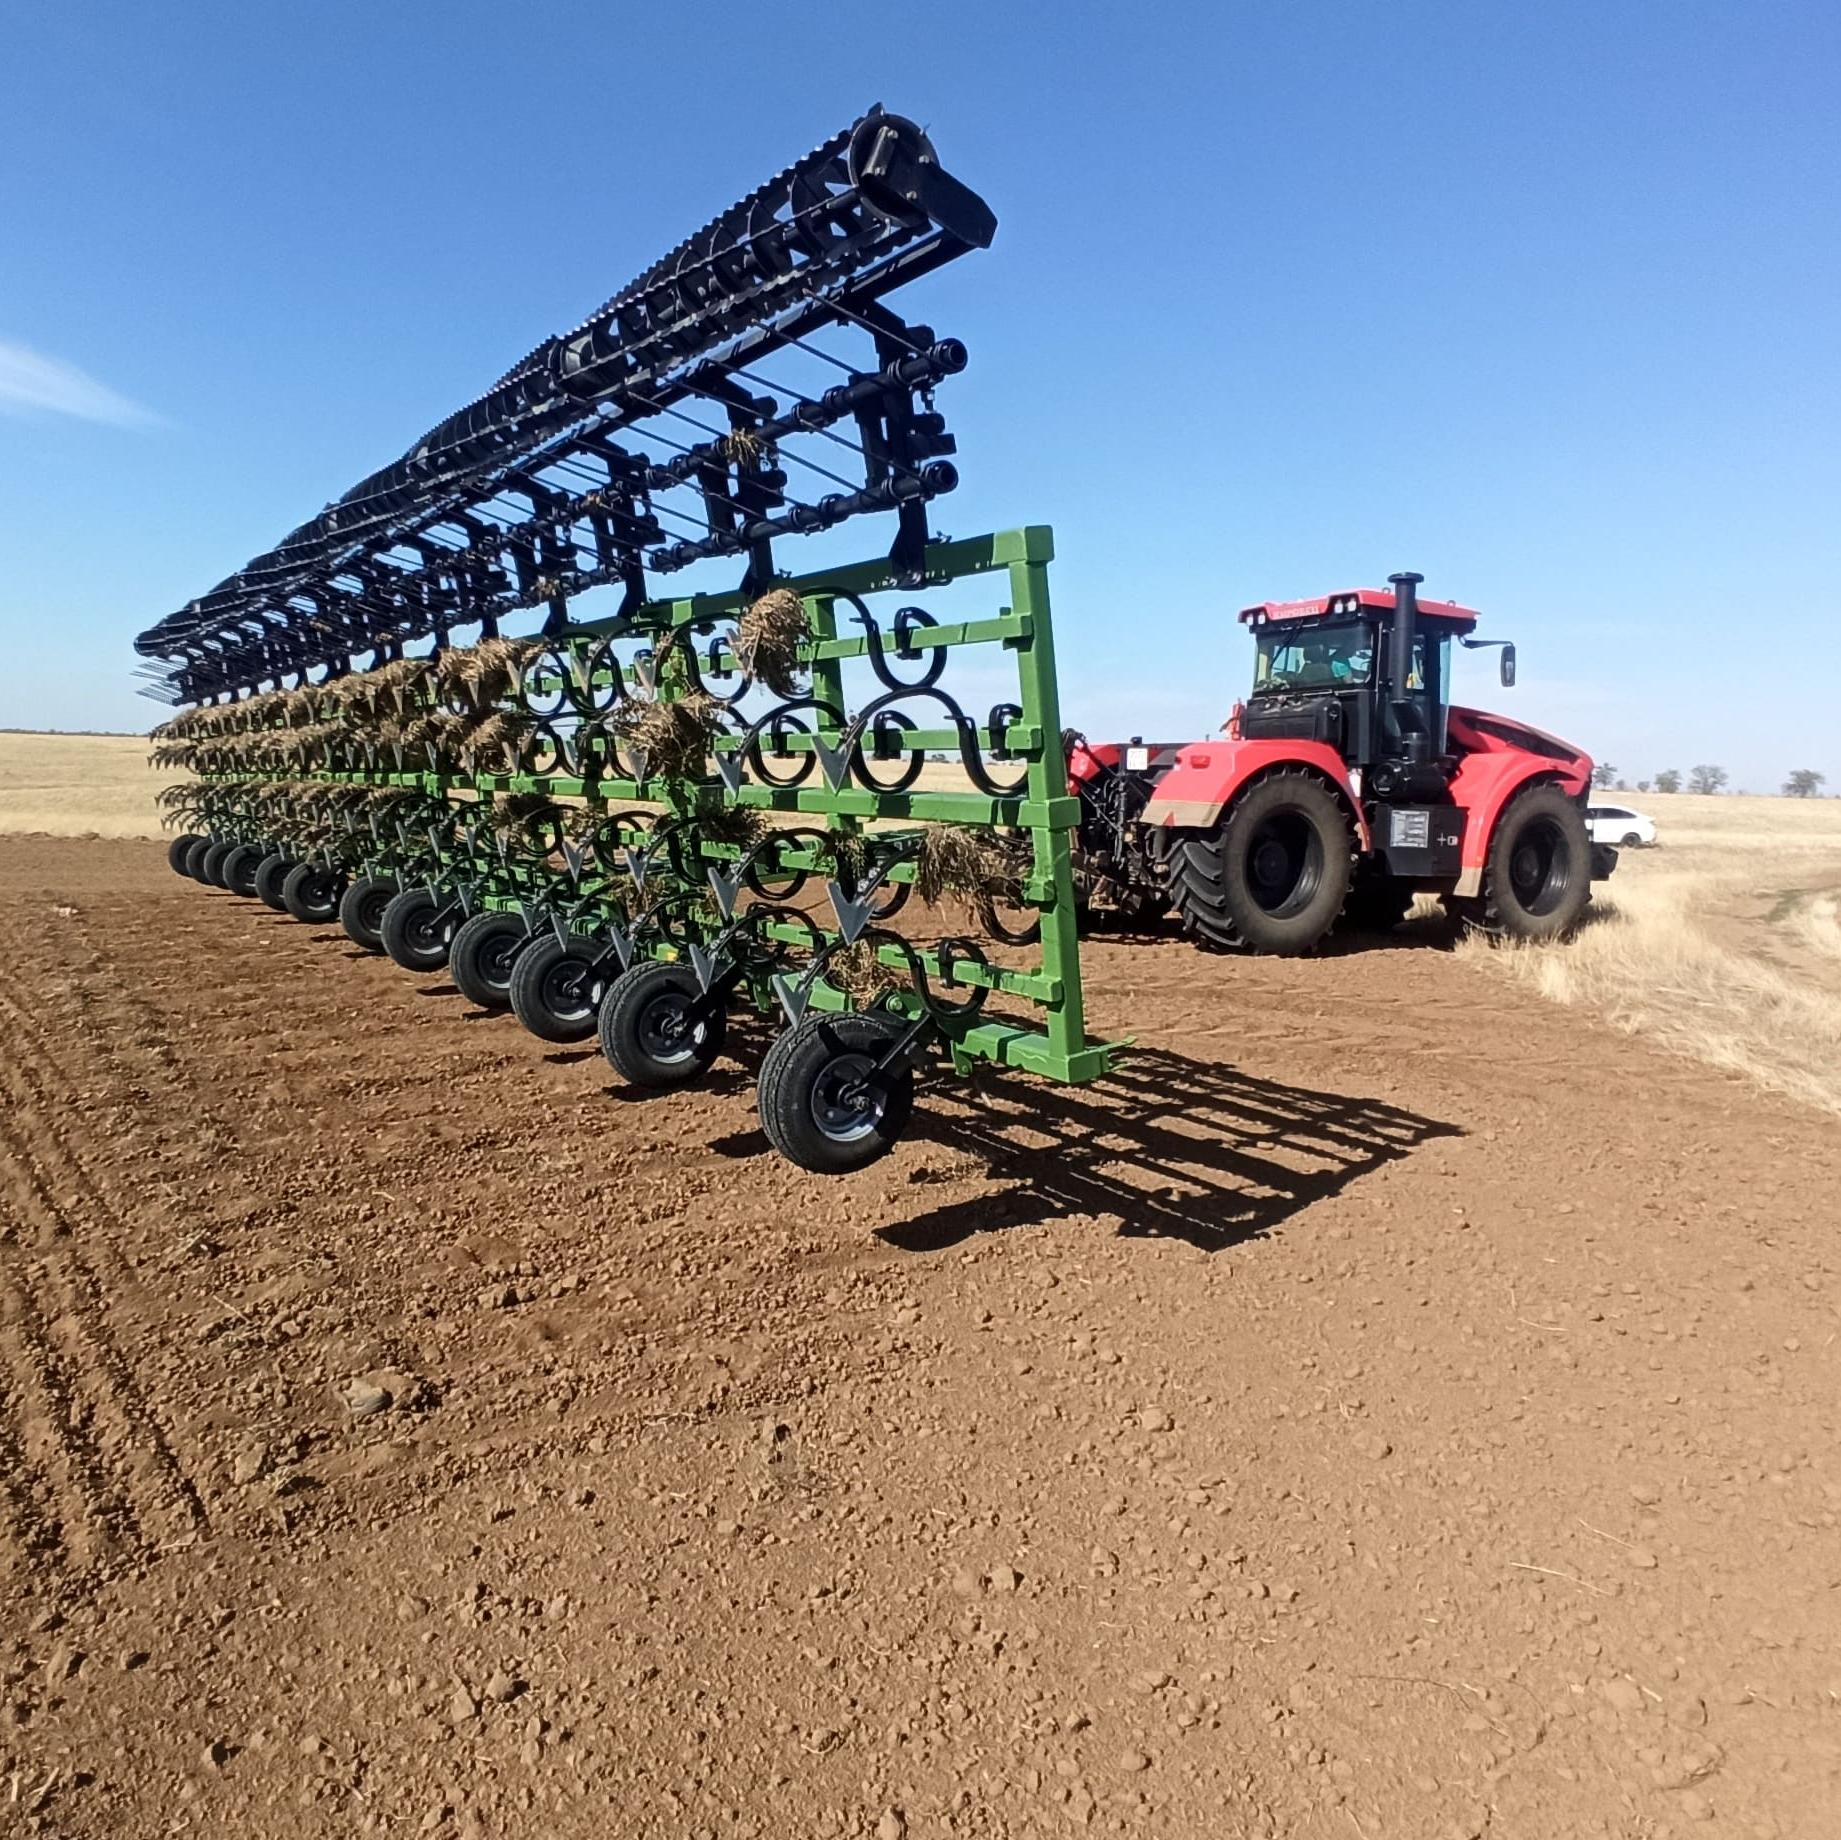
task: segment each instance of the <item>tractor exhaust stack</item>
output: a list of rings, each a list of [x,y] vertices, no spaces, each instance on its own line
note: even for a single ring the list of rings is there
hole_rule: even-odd
[[[1392,574],[1388,579],[1396,591],[1396,605],[1390,636],[1387,673],[1390,697],[1394,706],[1402,756],[1411,763],[1426,758],[1426,738],[1423,723],[1414,720],[1415,708],[1411,681],[1412,677],[1417,621],[1416,587],[1425,578],[1419,573],[1409,571]]]

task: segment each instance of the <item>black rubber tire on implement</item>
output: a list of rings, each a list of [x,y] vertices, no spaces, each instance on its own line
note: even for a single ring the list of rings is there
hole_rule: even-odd
[[[197,838],[187,852],[183,872],[201,885],[206,885],[203,870],[204,860],[216,841],[208,836]]]
[[[315,864],[303,863],[295,866],[284,879],[281,890],[284,909],[297,920],[307,924],[328,924],[337,917],[346,879],[342,872]]]
[[[384,951],[400,968],[417,973],[437,972],[447,964],[453,929],[448,921],[434,919],[443,904],[428,889],[419,887],[401,890],[385,906],[378,930]]]
[[[245,899],[253,898],[255,893],[254,882],[256,872],[265,855],[261,845],[243,844],[233,848],[223,860],[221,867],[222,883],[229,891]]]
[[[190,874],[187,865],[191,847],[201,840],[196,833],[184,833],[174,838],[169,845],[168,857],[169,865],[175,873],[184,876]]]
[[[237,846],[232,840],[212,841],[197,858],[197,878],[205,885],[221,888],[225,886],[222,874],[224,861]]]
[[[1375,934],[1391,932],[1403,922],[1415,902],[1415,891],[1409,884],[1393,878],[1377,877],[1366,879],[1358,877],[1344,905],[1341,923],[1345,930]]]
[[[524,1027],[540,1039],[561,1045],[588,1039],[595,1034],[606,987],[600,974],[590,975],[589,969],[605,952],[601,943],[585,935],[570,935],[566,945],[550,933],[537,935],[515,961],[509,991],[510,1008]]]
[[[1490,840],[1482,882],[1481,930],[1500,937],[1536,941],[1564,938],[1576,928],[1590,900],[1591,848],[1584,818],[1576,802],[1555,784],[1529,786],[1513,798],[1498,819]]]
[[[290,859],[277,852],[263,858],[257,868],[253,881],[254,893],[264,904],[277,911],[286,912],[281,890],[288,875],[295,866]]]
[[[599,1015],[599,1039],[604,1056],[629,1084],[651,1091],[686,1085],[702,1077],[720,1053],[726,1036],[726,1014],[718,1009],[687,1027],[686,1010],[703,993],[695,975],[684,965],[654,961],[634,966],[609,984]]]
[[[468,917],[455,932],[449,950],[449,971],[459,992],[480,1008],[496,1013],[510,1008],[510,983],[517,959],[530,940],[531,935],[522,917],[512,913],[487,910]]]
[[[877,1012],[829,1015],[809,1014],[775,1041],[764,1058],[757,1090],[757,1106],[763,1129],[777,1151],[798,1167],[812,1173],[845,1175],[885,1156],[900,1139],[913,1113],[913,1070],[905,1066],[880,1089],[866,1088],[864,1078],[906,1029],[900,1018]]]
[[[1355,853],[1353,828],[1345,808],[1326,782],[1308,771],[1280,771],[1256,782],[1235,797],[1213,832],[1173,832],[1163,856],[1172,902],[1187,937],[1210,950],[1244,949],[1270,955],[1297,956],[1311,952],[1337,923],[1352,883]]]
[[[353,944],[368,952],[380,954],[384,951],[380,928],[384,909],[397,892],[397,884],[387,877],[362,877],[348,885],[340,902],[339,919],[344,931]]]

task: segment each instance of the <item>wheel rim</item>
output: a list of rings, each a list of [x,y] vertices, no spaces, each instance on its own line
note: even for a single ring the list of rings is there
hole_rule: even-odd
[[[1565,834],[1556,820],[1544,817],[1530,821],[1516,839],[1509,860],[1509,882],[1516,901],[1529,915],[1540,916],[1553,912],[1563,903],[1571,887],[1573,866]]]
[[[1263,820],[1249,842],[1246,867],[1248,888],[1259,909],[1274,917],[1285,917],[1302,909],[1314,898],[1322,878],[1324,860],[1321,839],[1304,814],[1294,811],[1279,811]]]
[[[847,1052],[832,1059],[821,1069],[810,1090],[809,1109],[814,1125],[827,1139],[839,1143],[856,1143],[873,1134],[881,1123],[887,1108],[886,1094],[868,1082],[876,1064],[868,1055]]]
[[[565,957],[549,967],[540,983],[541,1002],[548,1013],[562,1021],[582,1021],[598,1011],[600,997],[598,982],[590,977],[588,965],[579,959]]]
[[[329,914],[336,908],[338,890],[336,883],[330,875],[322,875],[310,879],[303,890],[303,905],[316,912],[323,911]]]
[[[496,987],[508,987],[516,958],[527,936],[521,933],[499,932],[489,938],[481,955],[481,968],[488,982]]]
[[[636,1023],[635,1033],[642,1049],[649,1058],[662,1065],[681,1065],[694,1058],[703,1038],[703,1027],[690,1016],[691,999],[686,993],[674,990],[661,992],[645,1005]]]
[[[359,904],[359,921],[362,930],[376,934],[380,929],[384,910],[392,897],[389,890],[377,890],[366,895]]]
[[[435,917],[435,909],[428,907],[416,912],[406,930],[412,945],[419,952],[437,952],[445,943],[442,927]]]

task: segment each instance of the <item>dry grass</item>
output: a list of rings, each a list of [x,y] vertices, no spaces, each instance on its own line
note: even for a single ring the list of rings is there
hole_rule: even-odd
[[[61,836],[131,838],[164,836],[155,802],[158,791],[176,777],[171,769],[159,770],[147,766],[148,740],[137,736],[70,735],[0,732],[0,834],[42,833]]]
[[[1495,947],[1475,939],[1459,948],[1465,956],[1525,981],[1548,1000],[1595,1009],[1620,1028],[1831,1112],[1841,1111],[1841,800],[1816,800],[1635,796],[1630,802],[1657,818],[1662,842],[1656,850],[1623,852],[1616,875],[1599,896],[1594,920],[1573,941],[1558,947]]]

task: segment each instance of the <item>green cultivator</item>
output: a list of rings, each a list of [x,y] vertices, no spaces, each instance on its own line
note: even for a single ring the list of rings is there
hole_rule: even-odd
[[[548,342],[470,408],[223,585],[141,637],[165,694],[192,705],[156,732],[155,758],[193,775],[169,792],[176,870],[344,932],[414,972],[448,967],[460,992],[556,1043],[594,1036],[623,1080],[653,1090],[696,1082],[723,1051],[731,1021],[752,1011],[776,1031],[759,1062],[759,1115],[770,1142],[803,1169],[844,1173],[879,1157],[904,1130],[919,1069],[993,1062],[1067,1082],[1103,1073],[1110,1050],[1085,1034],[1069,845],[1079,809],[1067,788],[1050,627],[1046,528],[944,542],[928,531],[924,506],[957,481],[933,389],[965,364],[964,348],[896,318],[885,299],[897,286],[989,239],[994,220],[910,124],[876,110],[719,219],[568,337]],[[788,577],[773,546],[878,510],[896,515],[889,556]],[[746,559],[739,588],[658,599],[648,577],[727,555]],[[967,713],[953,684],[970,674],[1004,695],[982,715]],[[607,583],[623,590],[611,618],[579,618],[577,596]],[[754,394],[775,354],[820,374]],[[801,501],[789,485],[795,465],[846,489]],[[824,334],[873,344],[867,367],[841,357]],[[542,620],[525,638],[499,628],[526,608]]]

